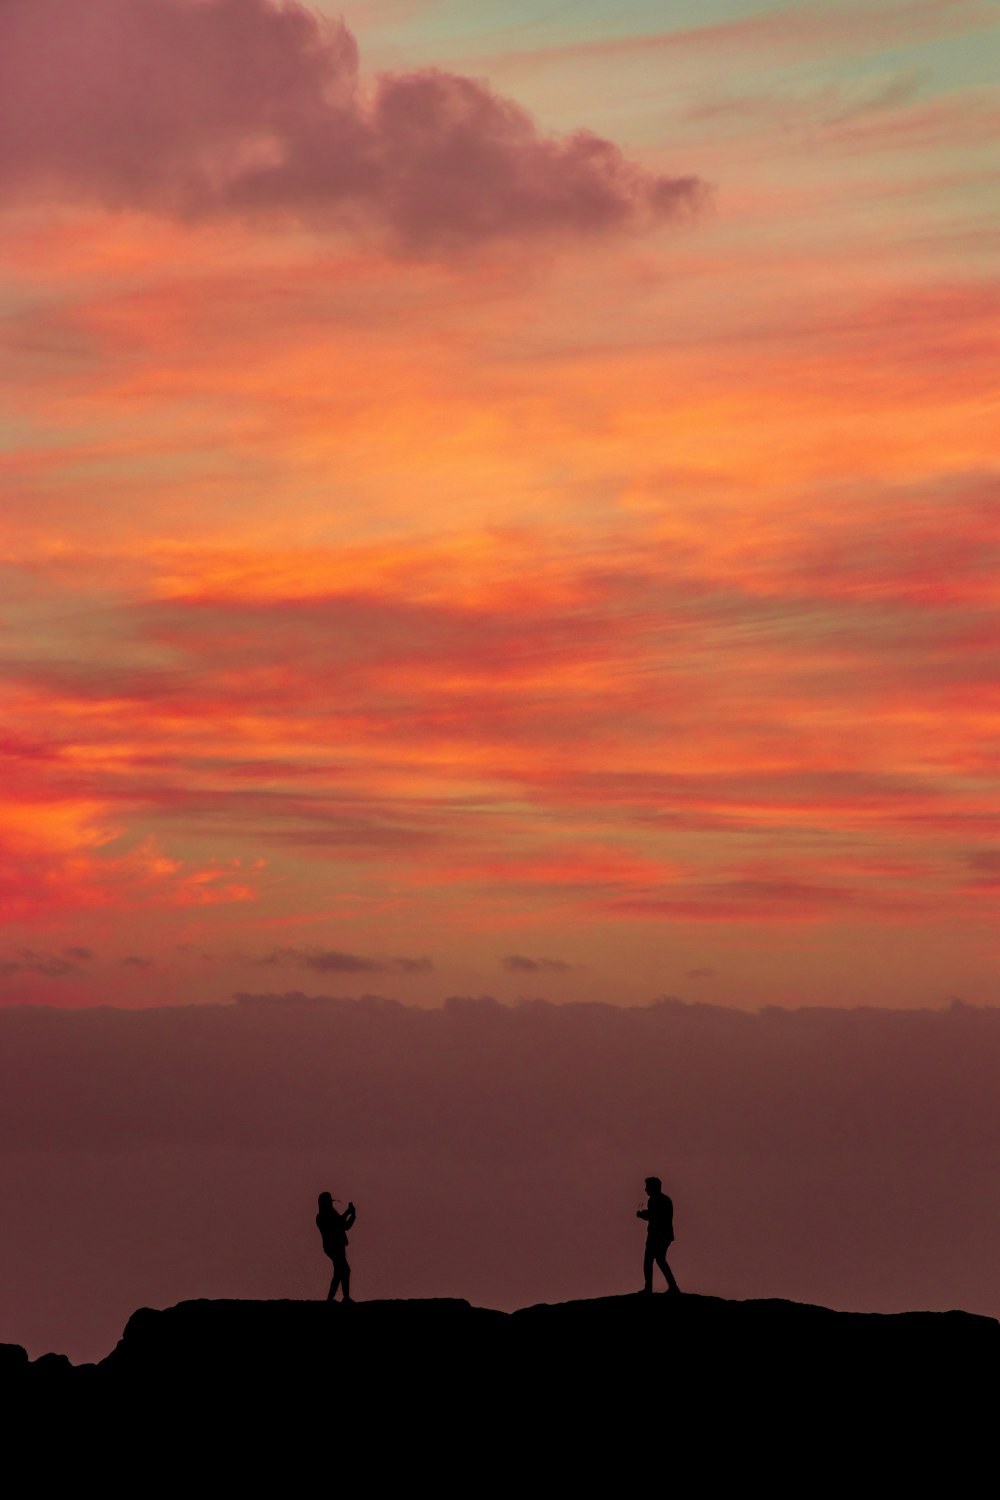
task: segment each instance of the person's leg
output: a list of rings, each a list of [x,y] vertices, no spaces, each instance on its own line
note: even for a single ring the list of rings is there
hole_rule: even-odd
[[[644,1279],[644,1293],[652,1293],[652,1278],[654,1258],[654,1251],[652,1246],[647,1241],[644,1257],[643,1267]]]
[[[346,1258],[341,1262],[340,1269],[340,1273],[343,1290],[343,1299],[346,1303],[351,1300],[350,1293],[350,1268]]]
[[[341,1268],[338,1262],[334,1259],[333,1263],[334,1271],[329,1290],[327,1300],[332,1301],[335,1299],[336,1293],[341,1282]]]
[[[656,1256],[656,1263],[667,1281],[669,1293],[675,1293],[679,1292],[679,1288],[667,1261],[665,1250],[661,1250]]]

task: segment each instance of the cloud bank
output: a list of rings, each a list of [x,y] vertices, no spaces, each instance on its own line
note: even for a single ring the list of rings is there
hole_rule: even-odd
[[[562,139],[543,134],[524,110],[477,80],[434,69],[381,75],[369,91],[360,82],[357,44],[343,22],[323,19],[291,0],[46,0],[6,0],[0,19],[0,175],[7,194],[45,192],[188,219],[234,214],[376,231],[402,251],[418,253],[479,245],[500,239],[590,234],[645,226],[692,209],[702,190],[695,178],[655,176],[629,161],[614,144],[582,129]]]
[[[1000,1211],[994,1184],[1000,1164],[1000,1011],[959,1006],[936,1012],[734,1010],[668,1001],[644,1008],[457,1000],[430,1012],[379,999],[339,1000],[294,994],[244,998],[240,1004],[131,1011],[16,1009],[0,1012],[0,1188],[5,1206],[5,1278],[0,1293],[0,1337],[95,1357],[110,1349],[132,1307],[194,1296],[316,1297],[326,1289],[312,1218],[315,1195],[326,1188],[359,1204],[352,1245],[359,1296],[457,1295],[499,1306],[636,1289],[643,1240],[633,1215],[647,1173],[663,1175],[677,1208],[676,1274],[687,1289],[738,1297],[781,1296],[873,1311],[957,1306],[996,1315]]]

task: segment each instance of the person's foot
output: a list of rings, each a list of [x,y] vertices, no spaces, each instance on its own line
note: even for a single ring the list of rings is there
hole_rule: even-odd
[[[652,1295],[652,1286],[644,1286],[641,1290],[641,1295]]]

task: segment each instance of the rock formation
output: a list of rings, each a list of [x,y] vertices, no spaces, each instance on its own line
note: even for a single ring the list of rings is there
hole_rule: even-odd
[[[409,1483],[411,1475],[462,1493],[528,1488],[661,1487],[657,1475],[685,1473],[684,1489],[702,1490],[750,1482],[820,1494],[833,1472],[864,1490],[937,1473],[957,1493],[979,1443],[992,1442],[1000,1361],[1000,1322],[964,1313],[851,1314],[782,1301],[731,1302],[711,1297],[661,1294],[533,1306],[509,1315],[451,1299],[354,1303],[194,1301],[133,1314],[117,1347],[97,1365],[75,1367],[56,1354],[30,1362],[17,1346],[0,1346],[0,1377],[7,1412],[19,1412],[23,1430],[73,1431],[90,1452],[100,1432],[137,1462],[196,1464],[300,1487],[311,1463],[330,1464],[353,1484]]]

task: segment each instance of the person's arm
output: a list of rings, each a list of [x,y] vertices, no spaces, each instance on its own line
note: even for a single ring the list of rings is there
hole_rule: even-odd
[[[350,1229],[354,1224],[356,1217],[356,1210],[353,1203],[349,1201],[343,1220],[345,1229]]]
[[[636,1211],[636,1217],[647,1221],[650,1217],[650,1213],[648,1209],[640,1209]]]

